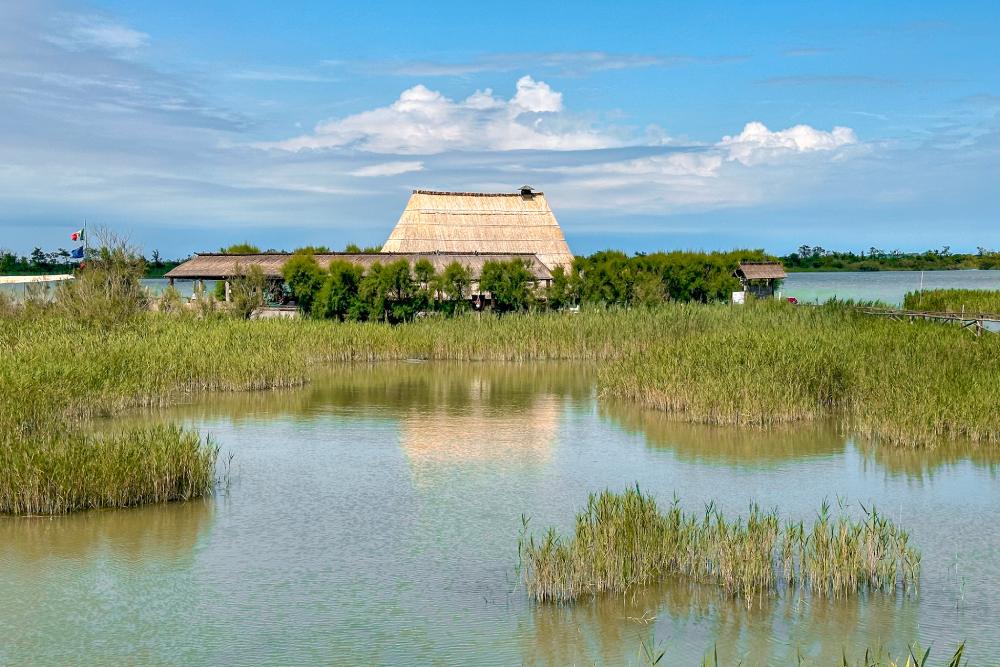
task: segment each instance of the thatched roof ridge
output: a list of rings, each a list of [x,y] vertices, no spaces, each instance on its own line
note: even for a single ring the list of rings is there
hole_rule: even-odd
[[[438,273],[453,262],[457,262],[470,269],[474,280],[478,280],[484,264],[489,261],[508,261],[519,259],[527,263],[528,269],[536,280],[551,280],[551,272],[535,255],[528,253],[454,253],[424,252],[420,253],[320,253],[312,255],[320,265],[325,267],[335,260],[344,260],[361,266],[366,270],[376,262],[386,264],[403,258],[413,265],[421,259],[428,259]],[[282,279],[282,267],[295,254],[287,252],[265,252],[261,253],[200,253],[165,274],[165,278],[218,280],[241,275],[253,266],[259,267],[268,279]]]
[[[383,247],[383,252],[424,252],[465,253],[486,252],[535,254],[550,270],[561,265],[568,269],[574,258],[543,193],[478,193],[414,190],[397,224]]]
[[[736,272],[737,275],[749,280],[760,279],[782,279],[788,277],[782,265],[777,262],[741,262]]]
[[[440,195],[470,197],[517,197],[519,198],[527,196],[520,192],[512,193],[493,193],[471,192],[441,191],[414,189],[411,194]],[[532,191],[531,196],[545,195],[542,191]]]

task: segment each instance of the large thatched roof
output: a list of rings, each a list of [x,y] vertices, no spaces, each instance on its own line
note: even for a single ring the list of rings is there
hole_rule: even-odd
[[[525,189],[515,194],[493,194],[415,190],[395,227],[383,247],[383,252],[512,253],[530,253],[536,255],[550,270],[560,265],[569,268],[573,258],[559,225],[543,194]]]
[[[534,254],[502,253],[372,253],[327,253],[313,255],[318,263],[325,268],[334,260],[345,260],[361,266],[366,270],[375,262],[387,263],[405,258],[412,266],[420,259],[428,259],[438,273],[442,272],[449,263],[456,262],[470,269],[474,281],[478,280],[485,262],[491,260],[504,262],[519,259],[525,261],[535,280],[548,280],[552,278],[549,270]],[[202,253],[195,256],[165,274],[166,278],[220,280],[244,274],[253,266],[259,267],[268,279],[282,279],[281,268],[293,256],[289,253],[272,252],[271,253],[241,254]]]

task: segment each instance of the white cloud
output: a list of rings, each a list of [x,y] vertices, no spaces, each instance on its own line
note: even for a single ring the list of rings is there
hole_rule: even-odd
[[[303,149],[326,149],[352,147],[367,152],[390,154],[433,154],[456,150],[515,150],[519,149],[570,150],[605,148],[622,144],[612,133],[598,131],[563,112],[562,95],[543,82],[526,75],[517,81],[515,96],[508,100],[495,96],[490,89],[476,91],[464,100],[455,101],[423,85],[416,85],[404,91],[391,105],[320,123],[313,133],[283,141],[257,144],[262,147],[296,151]]]
[[[424,169],[424,163],[417,161],[394,161],[366,166],[350,172],[352,176],[365,177],[377,177],[394,176],[412,172],[421,171]]]
[[[838,149],[858,143],[850,128],[837,127],[828,133],[803,124],[773,132],[758,122],[749,122],[739,135],[724,137],[713,145],[689,146],[666,146],[661,153],[617,161],[605,161],[569,166],[558,166],[543,170],[561,177],[560,190],[569,207],[583,209],[614,209],[653,214],[747,206],[784,199],[806,192],[828,172],[827,165],[843,156]]]
[[[754,121],[746,124],[740,134],[733,136],[726,136],[717,144],[728,153],[727,160],[734,160],[747,165],[751,165],[769,161],[791,154],[818,151],[829,151],[857,143],[857,137],[851,128],[836,126],[829,132],[819,130],[807,125],[797,125],[780,131],[771,131],[761,122]]]
[[[145,46],[149,40],[148,34],[99,16],[70,14],[61,16],[56,22],[58,27],[57,32],[48,36],[48,40],[65,48],[93,48],[118,52],[137,50]]]
[[[530,112],[549,112],[556,113],[562,111],[562,94],[554,91],[545,82],[535,81],[529,76],[525,76],[518,80],[516,85],[517,91],[515,96],[511,101],[511,105],[515,106]]]

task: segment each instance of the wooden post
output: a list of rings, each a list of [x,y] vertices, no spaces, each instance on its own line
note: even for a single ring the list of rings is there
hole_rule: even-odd
[[[168,279],[168,284],[170,287],[174,287],[174,278],[172,277]]]
[[[225,287],[225,302],[231,302],[231,283],[227,278],[224,283]]]

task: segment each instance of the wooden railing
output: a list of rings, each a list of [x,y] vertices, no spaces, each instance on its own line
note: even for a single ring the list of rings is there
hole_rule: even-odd
[[[978,336],[985,332],[998,333],[986,327],[987,323],[996,324],[1000,329],[1000,315],[996,314],[917,311],[913,310],[864,307],[858,307],[859,311],[868,315],[886,317],[900,321],[905,320],[913,321],[917,319],[955,323],[971,331]]]

